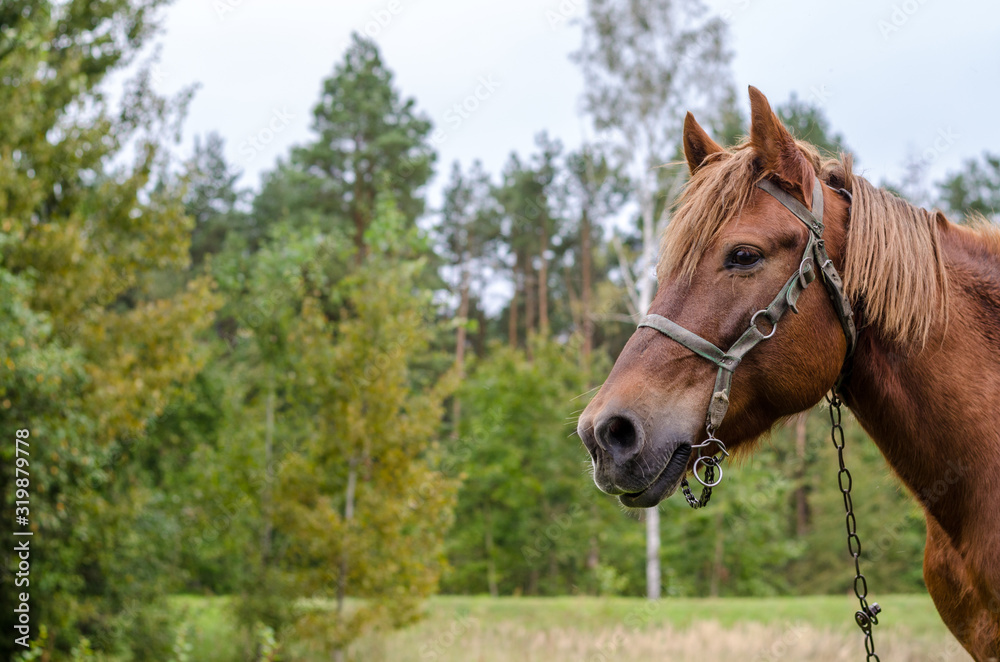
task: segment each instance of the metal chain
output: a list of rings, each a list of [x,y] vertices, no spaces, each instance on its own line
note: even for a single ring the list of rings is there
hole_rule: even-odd
[[[684,496],[691,508],[696,509],[704,507],[708,504],[712,493],[712,488],[709,486],[703,486],[700,498],[694,496],[691,490],[686,477],[681,480],[682,492]],[[714,466],[708,465],[706,469],[706,480],[711,483],[714,478]]]
[[[722,460],[730,455],[724,443],[715,437],[713,428],[709,425],[705,428],[709,436],[705,441],[692,447],[698,449],[699,456],[695,461],[693,468],[693,473],[695,477],[703,486],[700,498],[693,495],[686,477],[682,479],[681,484],[682,492],[690,507],[694,509],[705,507],[711,498],[712,488],[721,482],[723,475],[721,464]],[[700,450],[714,443],[717,451],[711,455],[702,455]],[[698,473],[698,464],[703,464],[705,468],[704,480]],[[716,480],[715,473],[718,468],[719,475]]]
[[[844,501],[846,515],[845,519],[847,534],[848,550],[854,560],[856,573],[854,581],[854,591],[861,608],[855,613],[855,620],[865,636],[866,661],[875,660],[879,662],[879,658],[875,652],[872,631],[873,626],[878,624],[877,616],[881,611],[880,605],[874,602],[869,605],[867,601],[868,590],[866,578],[861,572],[860,565],[861,543],[856,531],[856,522],[851,494],[853,479],[845,464],[844,456],[845,440],[841,410],[842,403],[835,389],[827,397],[830,414],[832,443],[837,450],[839,463],[838,482]]]
[[[831,439],[837,451],[839,467],[838,484],[843,497],[846,514],[845,519],[849,552],[854,560],[856,574],[853,586],[860,608],[855,614],[855,620],[865,637],[866,662],[881,661],[874,649],[873,626],[878,624],[878,615],[881,611],[879,604],[874,602],[869,605],[867,600],[868,590],[867,581],[860,568],[861,543],[857,531],[856,517],[854,513],[851,492],[853,485],[853,479],[845,464],[844,449],[846,444],[842,421],[841,400],[835,388],[828,397],[831,425]],[[722,479],[721,461],[729,454],[723,442],[715,438],[713,429],[709,426],[707,440],[693,448],[699,449],[699,456],[695,461],[693,469],[694,476],[703,486],[700,497],[694,497],[686,477],[681,482],[682,494],[693,509],[704,508],[710,501],[712,490]],[[701,450],[713,443],[717,445],[717,451],[711,455],[701,455]],[[698,464],[706,466],[704,480],[698,473]],[[715,477],[715,469],[719,469],[719,478]]]

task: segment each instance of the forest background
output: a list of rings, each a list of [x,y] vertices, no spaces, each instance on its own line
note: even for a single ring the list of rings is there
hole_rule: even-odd
[[[756,596],[843,593],[850,584],[833,453],[819,409],[777,430],[751,462],[733,470],[710,508],[692,513],[680,499],[659,508],[658,582],[649,585],[646,548],[650,513],[628,513],[592,485],[586,453],[573,433],[576,417],[610,368],[651,294],[656,235],[665,225],[686,176],[679,148],[682,114],[690,109],[720,142],[735,144],[746,130],[732,77],[725,24],[694,0],[590,1],[584,14],[584,40],[574,58],[589,82],[581,106],[595,139],[568,150],[554,133],[539,129],[531,153],[512,153],[499,173],[475,163],[439,163],[435,146],[440,129],[397,83],[375,40],[359,33],[332,68],[313,109],[312,138],[288,151],[253,190],[244,188],[219,135],[197,136],[192,154],[175,153],[190,93],[167,98],[154,91],[152,66],[134,60],[168,9],[158,0],[40,2],[9,0],[0,5],[0,426],[11,441],[1,447],[0,485],[5,513],[13,513],[19,487],[30,492],[32,641],[49,658],[173,659],[183,632],[167,595],[227,595],[248,656],[262,660],[292,641],[341,657],[358,638],[411,623],[429,595]],[[855,424],[849,442],[869,581],[885,592],[922,592],[923,518]],[[919,204],[939,206],[957,222],[973,212],[992,218],[1000,200],[1000,156],[985,152],[931,185],[918,158],[908,164],[903,182],[880,182]],[[830,154],[851,150],[817,105],[794,97],[775,105],[790,130]],[[9,557],[0,601],[3,632],[13,632],[17,560]],[[17,484],[14,432],[30,430],[29,481]],[[436,175],[444,183],[441,205],[427,204],[428,185]],[[130,72],[121,94],[109,94],[110,75]],[[8,656],[24,652],[6,636],[0,646]]]

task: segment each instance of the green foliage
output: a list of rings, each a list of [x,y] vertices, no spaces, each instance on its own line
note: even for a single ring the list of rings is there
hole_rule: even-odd
[[[420,390],[409,367],[412,359],[427,350],[434,324],[427,317],[429,299],[410,296],[408,288],[421,264],[405,262],[391,267],[375,260],[342,284],[345,304],[353,313],[331,324],[312,301],[305,300],[300,321],[291,329],[292,341],[310,360],[295,367],[298,379],[321,387],[323,407],[313,421],[312,430],[279,478],[276,534],[283,539],[298,582],[311,596],[336,595],[340,589],[367,600],[359,607],[330,621],[328,614],[305,613],[296,626],[304,633],[325,632],[325,642],[340,648],[367,628],[408,621],[418,600],[434,591],[441,564],[441,531],[449,525],[454,484],[433,467],[434,442],[443,411],[442,404],[451,387],[448,378]]]
[[[995,219],[1000,205],[1000,156],[984,152],[981,159],[971,159],[965,162],[961,170],[946,177],[943,182],[938,184],[942,206],[949,211],[966,218],[975,215],[980,215],[988,219]]]
[[[20,659],[196,659],[206,649],[219,659],[322,659],[420,618],[422,600],[441,588],[454,593],[640,595],[644,588],[644,525],[590,483],[586,454],[573,434],[576,416],[634,327],[626,314],[622,263],[605,231],[638,186],[643,216],[669,218],[668,190],[679,182],[676,168],[648,168],[676,156],[683,94],[693,90],[722,111],[707,122],[729,143],[742,125],[728,83],[724,24],[702,17],[683,29],[670,21],[687,9],[678,4],[591,2],[584,67],[601,74],[586,103],[596,121],[620,140],[565,154],[559,141],[542,132],[531,155],[512,154],[498,181],[480,166],[454,167],[431,231],[425,234],[423,191],[432,174],[431,124],[398,89],[374,42],[357,35],[323,87],[314,111],[314,137],[280,162],[254,194],[243,190],[216,134],[197,141],[190,159],[174,164],[165,146],[175,133],[189,95],[166,100],[153,93],[145,67],[128,84],[119,105],[112,107],[103,82],[132,59],[156,27],[157,0],[18,2],[0,6],[0,385],[0,420],[5,430],[31,429],[32,528],[45,551],[32,558],[31,595],[37,645]],[[843,591],[850,579],[833,458],[821,412],[812,412],[805,454],[797,454],[790,429],[780,428],[749,462],[732,467],[710,510],[692,513],[677,497],[662,505],[665,596],[738,596]],[[921,513],[886,472],[882,458],[855,425],[848,440],[867,575],[880,590],[920,591]],[[991,213],[996,207],[998,160],[988,154],[942,184],[950,209]],[[845,144],[817,108],[794,99],[778,109],[797,136],[834,151]],[[208,610],[162,597],[180,591],[231,596]],[[635,55],[677,37],[645,67],[633,67],[618,48],[625,34]],[[0,449],[0,493],[11,511],[12,448]],[[11,592],[3,593],[0,624],[11,630]],[[794,525],[802,497],[809,503],[805,531]],[[639,238],[625,237],[624,262],[636,257]],[[486,302],[500,290],[514,293],[499,305]],[[639,177],[630,182],[624,170],[638,163]]]
[[[465,478],[459,492],[454,527],[448,537],[450,569],[442,583],[446,591],[545,594],[595,590],[598,580],[596,555],[613,554],[624,542],[616,536],[626,527],[635,530],[629,542],[642,542],[636,522],[622,519],[618,506],[608,500],[588,499],[594,488],[587,479],[579,445],[570,438],[576,422],[570,411],[587,378],[575,364],[576,341],[566,346],[537,336],[531,340],[531,360],[524,351],[495,345],[487,358],[477,364],[460,391],[464,412],[459,436],[447,444],[445,464]],[[602,525],[617,522],[623,525],[608,533]],[[619,589],[624,583],[620,578],[615,583]]]
[[[227,234],[231,231],[246,231],[246,215],[240,208],[241,201],[246,197],[245,192],[238,189],[236,183],[241,173],[226,162],[223,152],[224,142],[218,134],[210,133],[203,143],[197,137],[194,146],[194,153],[186,164],[183,179],[187,187],[184,199],[185,211],[195,222],[191,234],[191,261],[194,266],[200,265],[207,255],[221,253]]]
[[[854,508],[862,541],[862,567],[872,589],[880,592],[923,592],[922,561],[925,529],[922,510],[890,471],[877,448],[852,417],[847,415],[845,459],[853,477]],[[828,410],[820,408],[813,412],[808,422],[810,444],[806,478],[812,514],[809,530],[803,540],[807,553],[789,567],[789,577],[796,590],[809,593],[849,591],[853,580],[853,566],[847,547],[842,496],[837,481],[838,461],[830,437]]]
[[[272,223],[289,220],[298,226],[314,225],[326,232],[336,231],[350,238],[358,255],[368,252],[365,235],[370,224],[378,217],[379,195],[388,194],[410,227],[422,213],[425,205],[420,190],[431,176],[435,155],[427,140],[433,125],[417,110],[414,99],[403,99],[393,85],[392,72],[384,65],[375,41],[354,34],[349,49],[330,77],[324,81],[322,94],[313,112],[316,140],[294,150],[289,161],[268,176],[260,196],[255,200],[249,242],[253,249]]]
[[[149,71],[142,69],[128,84],[118,107],[113,107],[99,88],[108,75],[131,58],[153,30],[159,2],[118,0],[111,2],[6,2],[0,12],[0,79],[6,84],[0,107],[0,278],[4,311],[0,421],[4,430],[31,430],[31,526],[41,544],[32,558],[31,592],[33,624],[48,626],[47,653],[55,659],[142,648],[154,660],[161,649],[155,636],[167,623],[158,617],[155,597],[168,587],[170,536],[177,532],[162,510],[163,493],[151,489],[144,470],[133,458],[147,449],[147,421],[161,414],[175,394],[198,373],[207,358],[194,341],[211,322],[218,300],[210,280],[196,278],[180,291],[161,296],[151,282],[157,275],[186,269],[191,222],[184,214],[180,190],[161,174],[166,161],[164,145],[182,114],[188,95],[166,100],[151,92]],[[0,483],[5,511],[12,512],[12,447],[3,445]],[[3,626],[11,631],[11,590],[3,596]],[[10,654],[11,638],[4,639],[0,651]]]
[[[790,99],[786,102],[777,106],[775,110],[782,121],[796,139],[810,143],[818,148],[825,157],[836,157],[842,153],[847,153],[851,151],[846,145],[844,137],[839,133],[833,131],[821,108],[814,104],[801,100],[793,93]]]

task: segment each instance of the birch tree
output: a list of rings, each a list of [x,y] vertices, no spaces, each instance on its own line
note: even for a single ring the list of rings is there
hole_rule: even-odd
[[[700,0],[590,0],[584,20],[584,43],[573,58],[582,66],[586,81],[583,106],[601,137],[614,147],[614,155],[633,181],[639,210],[642,248],[629,289],[632,308],[638,315],[647,312],[655,291],[656,238],[669,219],[669,204],[679,190],[686,172],[683,167],[660,167],[679,156],[684,112],[692,110],[704,118],[724,118],[718,108],[731,108],[734,97],[728,69],[732,55],[726,46],[726,26],[720,18],[710,16]],[[660,598],[659,537],[659,511],[655,508],[646,510],[647,536],[647,594],[650,599]],[[623,271],[629,271],[630,265],[622,263]]]

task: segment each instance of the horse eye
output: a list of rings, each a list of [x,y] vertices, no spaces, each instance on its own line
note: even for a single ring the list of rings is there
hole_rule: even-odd
[[[757,250],[747,247],[738,247],[730,254],[727,266],[731,266],[739,268],[748,268],[754,266],[760,262],[763,258],[762,254]]]

